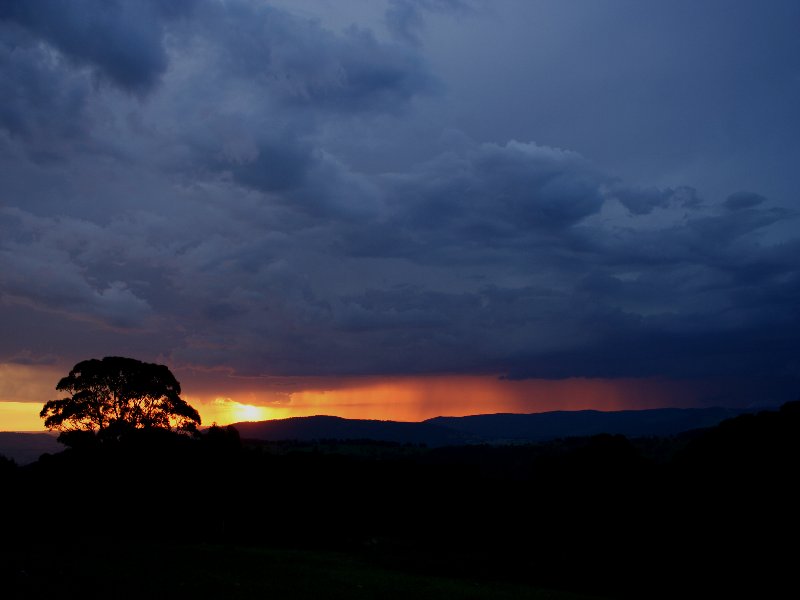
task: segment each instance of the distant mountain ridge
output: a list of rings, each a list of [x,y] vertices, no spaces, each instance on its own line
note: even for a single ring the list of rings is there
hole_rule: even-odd
[[[494,443],[522,441],[533,442],[559,438],[588,436],[604,433],[625,435],[631,437],[672,435],[686,431],[714,426],[726,419],[754,411],[750,409],[713,408],[674,408],[614,411],[607,412],[594,410],[568,411],[557,411],[527,414],[502,413],[459,417],[437,417],[424,422],[454,429]]]
[[[59,453],[66,447],[58,442],[55,435],[47,433],[32,433],[0,432],[0,455],[10,458],[19,464],[26,464],[34,462],[44,453]]]
[[[419,422],[407,422],[349,419],[332,416],[297,417],[259,422],[243,422],[234,424],[242,438],[267,441],[366,440],[400,443],[423,444],[432,447],[485,443],[493,444],[543,442],[559,438],[589,436],[602,433],[621,434],[630,437],[675,435],[689,430],[712,427],[729,418],[766,409],[699,408],[693,409],[669,408],[607,412],[591,410],[517,414],[502,413],[457,417],[438,417]],[[0,454],[13,459],[19,464],[33,463],[43,453],[57,453],[64,449],[53,434],[0,432]]]
[[[233,425],[244,439],[255,439],[267,441],[310,441],[326,439],[369,440],[402,443],[427,444],[433,446],[454,445],[481,442],[476,436],[447,427],[425,422],[407,422],[349,419],[333,416],[309,416],[257,422],[241,422]]]
[[[711,427],[726,419],[757,410],[756,409],[710,408],[674,408],[605,412],[593,410],[573,411],[560,411],[526,414],[503,413],[457,417],[438,417],[419,422],[403,422],[351,419],[329,416],[295,417],[285,419],[256,422],[243,422],[234,424],[242,438],[269,441],[298,441],[358,439],[437,446],[484,443],[513,443],[542,442],[558,438],[589,436],[602,433],[621,434],[629,437],[674,435],[688,430]]]

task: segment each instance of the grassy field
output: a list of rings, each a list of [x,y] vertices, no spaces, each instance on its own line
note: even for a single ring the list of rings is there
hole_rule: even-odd
[[[3,598],[207,598],[340,599],[423,600],[437,598],[483,600],[588,600],[586,596],[509,584],[501,584],[410,574],[377,567],[345,554],[213,545],[180,545],[140,543],[122,546],[100,542],[71,544],[33,543],[29,541],[15,550],[3,549]]]

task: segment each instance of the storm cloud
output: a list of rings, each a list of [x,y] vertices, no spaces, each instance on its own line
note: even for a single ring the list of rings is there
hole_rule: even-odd
[[[347,12],[344,24],[329,22],[307,2],[291,10],[278,4],[242,0],[227,2],[93,2],[3,3],[0,13],[0,175],[4,181],[0,210],[0,358],[49,356],[70,364],[89,356],[130,352],[144,359],[246,375],[295,376],[448,373],[485,373],[512,378],[604,377],[727,378],[771,383],[776,395],[787,394],[800,379],[795,349],[800,343],[800,240],[796,233],[799,202],[788,172],[776,184],[774,163],[748,162],[752,148],[708,149],[708,178],[697,174],[697,148],[688,148],[685,168],[672,156],[661,169],[619,149],[648,114],[644,108],[612,137],[604,123],[577,137],[570,123],[595,110],[617,124],[642,67],[635,50],[621,57],[604,45],[597,52],[617,56],[607,66],[609,87],[578,102],[566,95],[584,82],[588,91],[602,85],[589,70],[564,71],[572,62],[563,44],[580,42],[572,9],[553,2],[531,3],[554,29],[505,57],[487,49],[493,60],[530,61],[535,74],[545,53],[558,73],[537,80],[538,99],[564,93],[564,106],[497,104],[504,98],[525,97],[532,82],[494,77],[501,65],[472,64],[474,95],[465,98],[460,64],[448,45],[450,27],[456,47],[464,30],[530,16],[532,8],[502,3],[492,11],[462,2],[390,1],[377,19]],[[755,3],[742,3],[759,16],[752,34],[762,37],[765,62],[775,55],[773,44],[791,44]],[[563,126],[563,148],[553,123],[542,127],[542,139],[525,135],[548,109]],[[675,66],[642,41],[642,52],[670,78]],[[597,2],[583,17],[605,24],[613,6]],[[749,82],[769,98],[772,80],[742,74],[735,85]],[[705,77],[706,67],[680,63],[686,82]],[[800,134],[800,120],[777,109],[782,128]],[[795,145],[765,144],[777,156],[798,155]],[[729,163],[729,188],[719,193],[718,165]],[[665,148],[679,148],[682,131],[663,132]],[[774,125],[758,112],[750,123],[768,135]],[[736,97],[729,97],[722,109],[744,115]],[[469,120],[485,101],[485,124]],[[737,41],[722,33],[720,52]],[[651,115],[654,120],[669,107],[658,103]],[[686,109],[678,94],[674,120]],[[724,6],[703,6],[723,18]],[[800,55],[783,56],[796,69]],[[482,101],[490,80],[494,97]],[[667,27],[683,22],[672,12]],[[505,135],[516,118],[518,133]],[[743,101],[761,101],[748,91]]]
[[[164,20],[175,18],[190,10],[194,0],[180,0],[176,2],[162,2],[158,0],[147,0],[140,2],[121,2],[99,3],[88,0],[78,0],[71,2],[48,0],[34,4],[23,0],[11,0],[0,6],[0,19],[17,24],[77,65],[87,67],[99,76],[124,89],[135,92],[147,92],[156,85],[167,68],[168,60],[164,42]]]

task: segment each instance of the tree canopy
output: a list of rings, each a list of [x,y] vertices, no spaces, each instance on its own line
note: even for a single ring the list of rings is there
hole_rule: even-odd
[[[70,396],[46,402],[40,414],[48,429],[64,432],[81,431],[114,432],[132,429],[160,429],[184,431],[194,431],[201,422],[199,413],[180,397],[181,388],[171,371],[164,365],[142,362],[131,358],[119,357],[106,357],[100,360],[92,359],[83,361],[75,365],[68,375],[60,380],[55,388],[59,391],[67,392]]]

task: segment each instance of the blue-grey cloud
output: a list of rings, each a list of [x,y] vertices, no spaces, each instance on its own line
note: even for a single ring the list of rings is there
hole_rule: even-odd
[[[4,98],[0,108],[0,128],[12,136],[25,138],[30,145],[28,150],[41,154],[53,154],[56,149],[48,147],[60,140],[76,140],[84,137],[87,131],[89,118],[86,104],[91,92],[85,80],[67,70],[44,49],[8,27],[0,23],[0,95]]]
[[[633,189],[623,187],[614,191],[614,195],[624,207],[633,214],[638,215],[648,214],[657,208],[665,208],[671,205],[677,205],[688,208],[697,206],[699,202],[695,189],[684,186],[676,189],[669,188],[663,189],[652,188],[646,189]]]
[[[78,64],[89,66],[98,74],[124,89],[136,92],[146,92],[155,86],[167,68],[168,60],[163,40],[164,31],[161,19],[177,17],[190,10],[193,2],[125,1],[98,3],[88,0],[65,2],[57,0],[44,0],[34,3],[18,0],[9,0],[0,5],[0,20],[13,22],[26,29]]]
[[[210,46],[220,68],[259,84],[284,105],[345,112],[400,110],[414,95],[431,88],[435,83],[416,53],[398,45],[379,41],[371,31],[353,26],[342,32],[334,32],[321,27],[317,21],[299,17],[263,3],[241,1],[204,7],[199,16],[204,37],[201,44]]]
[[[140,356],[252,375],[360,375],[385,373],[482,372],[514,377],[746,377],[786,390],[800,377],[791,349],[799,344],[800,269],[796,201],[760,189],[776,171],[731,169],[725,193],[708,192],[691,169],[657,171],[657,153],[649,153],[634,177],[626,177],[587,147],[614,149],[632,133],[617,120],[619,138],[597,124],[590,144],[571,150],[572,128],[562,127],[566,150],[544,124],[541,136],[523,135],[531,123],[562,122],[574,103],[576,120],[611,97],[624,104],[641,71],[634,57],[618,58],[608,87],[577,64],[559,73],[553,58],[552,86],[559,87],[569,71],[581,95],[563,95],[557,109],[533,102],[514,109],[529,82],[513,78],[499,82],[491,102],[482,99],[490,75],[477,64],[470,94],[462,94],[451,72],[465,67],[414,42],[421,13],[462,4],[399,1],[388,4],[390,21],[341,27],[266,3],[242,0],[223,3],[60,3],[47,16],[13,1],[0,8],[0,178],[0,318],[7,335],[0,339],[0,358],[56,354],[68,362],[129,349]],[[504,63],[492,62],[493,72],[527,60],[561,45],[543,34]],[[508,6],[491,16],[475,14],[457,27],[501,26],[508,11],[527,19],[533,9]],[[673,77],[648,42],[639,42],[661,77]],[[601,23],[617,12],[600,2],[586,20]],[[734,164],[751,149],[740,144],[724,158]],[[683,130],[673,137],[642,142],[678,147]],[[564,20],[573,9],[540,3]],[[794,185],[790,171],[780,172],[781,190]],[[558,30],[559,21],[543,8],[541,18]],[[739,114],[733,95],[719,108]],[[685,105],[678,101],[672,119],[683,118]],[[471,118],[481,105],[485,126]],[[496,109],[501,89],[508,113]],[[554,92],[539,78],[542,98]],[[647,114],[656,121],[665,104]],[[772,37],[754,31],[768,46]]]
[[[726,207],[731,210],[738,210],[751,208],[756,206],[765,202],[766,200],[762,195],[750,192],[738,192],[728,196],[724,203]]]
[[[409,42],[418,42],[418,37],[424,23],[424,16],[425,12],[442,13],[457,13],[462,14],[471,11],[473,2],[469,0],[390,0],[385,16],[386,25],[390,32],[400,39]]]
[[[479,261],[492,258],[493,249],[526,246],[559,234],[599,211],[603,203],[602,187],[607,178],[595,171],[587,161],[575,153],[528,143],[510,142],[505,145],[468,143],[460,149],[438,157],[409,173],[382,177],[382,186],[389,198],[389,219],[376,224],[378,234],[356,227],[349,235],[349,251],[357,255],[374,253],[422,260]]]

